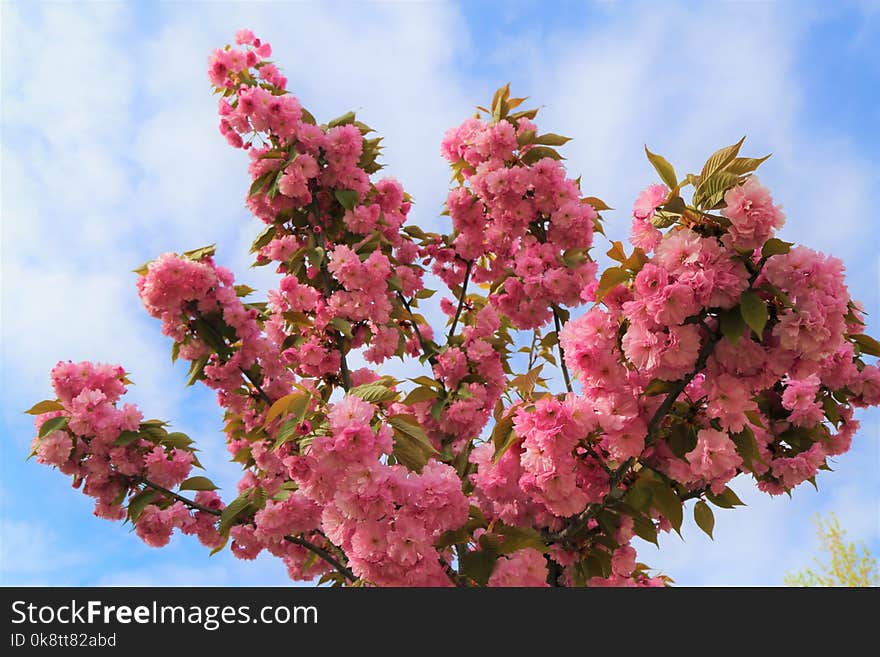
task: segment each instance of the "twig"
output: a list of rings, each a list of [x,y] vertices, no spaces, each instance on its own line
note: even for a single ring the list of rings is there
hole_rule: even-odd
[[[173,498],[196,510],[215,516],[220,516],[222,511],[203,506],[194,501],[157,484],[143,477],[136,477],[133,481],[142,483],[149,487]]]
[[[461,293],[459,297],[458,304],[453,320],[452,324],[447,337],[448,342],[454,335],[465,301],[467,293],[467,288],[474,261],[469,259],[466,266],[465,275],[461,287]]]
[[[335,568],[339,572],[349,580],[354,582],[358,579],[350,568],[344,565],[325,549],[313,544],[305,539],[298,537],[289,535],[284,537],[285,540],[291,543],[302,546],[324,560]]]
[[[319,268],[324,286],[324,297],[329,298],[332,292],[332,283],[326,262],[327,257],[326,244],[323,235],[323,228],[319,225],[320,215],[316,186],[312,183],[311,188],[312,197],[311,210],[314,217],[313,231],[319,246],[323,250]],[[340,368],[343,390],[348,391],[351,387],[351,380],[344,347],[344,340],[340,331],[334,329],[332,331],[336,345],[341,357]]]
[[[288,535],[283,538],[287,541],[303,547],[320,557],[332,566],[344,576],[352,582],[357,581],[357,578],[351,570],[326,550],[301,537]],[[193,509],[218,517],[222,515],[222,511],[209,508],[149,480],[144,477],[135,477],[132,482],[138,482],[173,498]]]
[[[422,335],[417,322],[413,317],[412,309],[410,304],[400,291],[396,294],[412,319],[412,323],[415,334],[422,348],[422,350],[428,360],[432,365],[436,365],[437,359],[434,351],[427,342]]]
[[[562,326],[561,325],[561,321],[557,307],[554,304],[553,309],[553,314],[556,331],[556,340],[560,358],[560,365],[567,391],[572,393],[572,387],[568,370],[565,361],[565,354],[559,338]]]

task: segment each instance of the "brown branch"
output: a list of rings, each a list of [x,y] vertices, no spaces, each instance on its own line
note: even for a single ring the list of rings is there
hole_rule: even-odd
[[[324,286],[323,294],[325,298],[329,298],[332,293],[332,282],[326,263],[327,259],[326,244],[323,234],[323,228],[319,225],[320,213],[316,186],[314,183],[309,187],[312,194],[311,210],[314,218],[313,233],[322,251],[321,261],[319,268]],[[341,357],[340,368],[343,390],[348,391],[351,387],[351,382],[344,344],[344,339],[340,331],[333,329],[334,340]]]
[[[567,391],[572,393],[572,387],[570,378],[565,361],[565,354],[563,348],[559,339],[562,326],[560,316],[557,308],[554,304],[552,308],[556,332],[556,340],[560,358],[560,365]]]
[[[301,537],[288,535],[283,538],[287,541],[303,547],[320,557],[350,581],[354,582],[358,579],[350,569],[326,550]],[[153,489],[171,497],[191,508],[218,517],[222,515],[222,511],[209,508],[149,480],[144,477],[134,477],[132,483],[141,483]]]
[[[350,568],[344,565],[326,550],[300,537],[292,536],[288,535],[283,538],[289,542],[303,547],[327,562],[351,582],[357,581],[357,577]]]
[[[466,299],[468,285],[474,262],[473,260],[468,260],[466,266],[465,275],[461,286],[462,288],[458,301],[458,305],[453,320],[452,324],[447,337],[447,342],[453,337]]]
[[[240,366],[239,368],[241,371],[254,387],[261,397],[266,403],[270,405],[272,404],[272,400],[262,388],[260,384],[254,379],[250,373]]]
[[[183,503],[190,508],[215,516],[220,516],[222,511],[203,506],[194,501],[157,484],[143,477],[136,477],[132,480],[136,483],[139,482],[149,487],[173,498]]]
[[[413,317],[412,309],[410,304],[401,292],[397,291],[397,296],[410,316],[415,334],[422,348],[422,350],[428,360],[432,365],[436,365],[437,361],[435,350],[431,349],[429,344],[422,335],[417,322]]]
[[[447,576],[456,587],[464,587],[468,586],[465,579],[456,572],[445,558],[441,556],[438,556],[438,560]]]

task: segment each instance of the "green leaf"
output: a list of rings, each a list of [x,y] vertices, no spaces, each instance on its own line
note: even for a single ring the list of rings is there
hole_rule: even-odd
[[[670,428],[669,434],[667,438],[667,443],[669,447],[676,456],[683,459],[686,458],[686,454],[695,449],[697,442],[697,436],[696,431],[691,424],[684,422],[674,422]]]
[[[840,422],[840,416],[838,404],[830,397],[826,396],[822,400],[823,409],[826,417],[836,426],[838,426]]]
[[[69,418],[63,416],[50,419],[46,421],[42,424],[38,433],[38,437],[41,438],[47,435],[53,431],[63,429],[67,427]]]
[[[740,175],[752,172],[760,166],[760,164],[767,160],[772,155],[768,155],[761,158],[748,158],[736,157],[725,167],[725,171]]]
[[[669,213],[677,215],[683,215],[688,209],[687,205],[681,196],[674,196],[671,200],[662,206],[662,210]]]
[[[249,189],[248,198],[260,192],[269,185],[271,180],[275,177],[278,171],[273,169],[264,173],[255,179]]]
[[[719,171],[708,179],[703,179],[700,186],[699,190],[695,196],[695,201],[699,200],[704,207],[715,207],[721,200],[727,191],[735,186],[740,179],[737,175],[724,171]]]
[[[157,492],[152,489],[146,489],[133,497],[130,501],[127,508],[128,516],[132,522],[136,522],[144,510],[146,506],[150,504],[157,496]]]
[[[745,330],[745,324],[739,306],[728,310],[724,310],[719,313],[720,325],[721,331],[725,338],[735,345]]]
[[[527,145],[533,144],[536,137],[536,132],[532,130],[527,130],[518,134],[517,139],[517,144],[521,147]]]
[[[239,516],[249,509],[250,505],[250,500],[246,492],[235,499],[226,507],[222,510],[218,527],[219,533],[226,535],[230,528],[235,522]]]
[[[342,333],[345,336],[349,338],[353,338],[352,328],[352,324],[347,320],[340,317],[336,317],[331,319],[329,323]]]
[[[703,530],[710,538],[713,538],[713,531],[715,522],[714,515],[711,509],[703,500],[699,500],[694,507],[693,513],[695,521],[699,528]]]
[[[204,368],[207,364],[209,359],[209,355],[204,355],[191,363],[186,384],[188,386],[192,386],[198,381],[204,378]]]
[[[717,495],[707,491],[706,496],[709,501],[721,508],[733,508],[736,506],[745,506],[733,490],[728,487],[726,487],[722,493]]]
[[[646,396],[654,396],[666,393],[671,391],[675,388],[675,384],[671,382],[656,378],[655,377],[646,387],[643,394]]]
[[[146,262],[140,266],[132,270],[132,272],[137,274],[140,276],[145,276],[148,272],[149,266],[153,261],[151,260]]]
[[[657,528],[653,521],[648,517],[639,513],[632,516],[633,520],[633,529],[636,535],[646,541],[654,544],[659,547],[657,532]]]
[[[743,462],[750,471],[754,471],[754,463],[764,463],[759,451],[757,441],[753,432],[749,426],[745,426],[742,432],[736,433],[731,433],[730,436],[736,447],[737,452],[743,460]]]
[[[276,236],[276,228],[274,225],[270,225],[261,232],[254,241],[250,249],[250,253],[255,253],[270,243]]]
[[[187,479],[180,484],[179,490],[184,491],[184,490],[199,491],[208,491],[217,490],[218,488],[211,480],[203,476],[194,476]]]
[[[427,401],[433,400],[437,398],[437,391],[430,387],[424,386],[420,386],[408,393],[402,403],[407,405]]]
[[[46,400],[38,402],[24,413],[34,415],[40,415],[52,411],[65,410],[62,404],[55,400]]]
[[[338,189],[334,191],[334,195],[337,201],[347,210],[353,210],[357,203],[358,203],[359,197],[358,193],[354,190],[346,189]]]
[[[190,446],[193,442],[192,438],[181,432],[172,432],[161,438],[160,442],[164,445],[180,449],[191,450]]]
[[[396,415],[388,418],[388,423],[393,427],[395,440],[393,453],[397,460],[409,469],[419,473],[429,459],[437,453],[430,440],[414,416],[406,415]]]
[[[228,535],[222,537],[222,542],[216,547],[210,551],[209,556],[212,556],[217,553],[224,549],[228,541]]]
[[[762,248],[762,257],[767,258],[776,255],[788,254],[793,243],[784,241],[777,238],[771,238],[766,242]]]
[[[734,161],[745,139],[745,135],[740,141],[735,144],[722,148],[715,152],[706,162],[701,172],[700,177],[703,182],[701,186],[705,185],[709,178],[718,172],[722,171],[730,164]]]
[[[605,270],[600,277],[599,283],[596,294],[596,299],[598,303],[606,294],[618,285],[626,282],[629,278],[629,272],[622,267],[612,267]]]
[[[180,254],[184,257],[197,262],[205,258],[209,258],[213,256],[217,249],[217,244],[209,244],[206,246],[200,246],[199,248],[184,252]]]
[[[140,433],[133,431],[125,430],[120,433],[118,437],[114,440],[113,444],[117,446],[127,446],[140,439]]]
[[[552,133],[546,133],[535,138],[533,143],[548,146],[561,146],[572,140],[571,138]]]
[[[301,420],[295,418],[285,421],[279,428],[276,434],[273,449],[276,449],[283,445],[290,440],[296,435],[298,427],[301,422]]]
[[[564,159],[555,149],[544,146],[536,146],[529,149],[521,158],[522,162],[528,165],[531,165],[545,158],[550,158],[557,161]]]
[[[370,403],[377,403],[394,399],[400,394],[380,383],[373,382],[357,386],[349,390],[349,394],[357,396]]]
[[[749,420],[753,425],[762,428],[766,428],[762,420],[759,412],[751,410],[748,410],[743,413]]]
[[[880,342],[866,334],[849,335],[849,337],[853,342],[859,346],[861,353],[876,357],[880,357]]]
[[[468,577],[481,586],[486,585],[494,569],[497,559],[497,555],[484,550],[477,551],[469,551],[459,557],[461,575]]]
[[[297,391],[280,398],[273,403],[267,412],[263,427],[269,424],[276,418],[285,414],[289,413],[291,408],[295,405],[301,409],[301,400],[305,399],[307,404],[309,395],[301,391]]]
[[[657,481],[652,483],[652,499],[654,507],[664,515],[669,521],[675,530],[680,534],[680,530],[683,520],[682,502],[675,492],[669,485],[662,481]]]
[[[740,310],[742,317],[745,322],[754,332],[759,339],[762,337],[764,329],[769,318],[767,307],[765,303],[758,294],[751,290],[746,290],[741,297]]]
[[[613,209],[600,199],[596,197],[586,197],[580,200],[584,203],[589,204],[595,211],[599,212]]]
[[[505,538],[499,547],[500,554],[508,554],[521,549],[532,548],[542,552],[546,552],[547,548],[539,532],[530,527],[511,526],[500,523],[494,530]]]
[[[645,144],[645,151],[648,159],[655,169],[664,183],[671,189],[677,187],[677,178],[673,166],[663,157],[650,151]]]
[[[354,111],[349,111],[342,115],[329,121],[327,125],[329,129],[330,128],[353,123],[356,119],[356,115]]]
[[[638,511],[647,512],[650,507],[652,497],[650,487],[639,480],[630,486],[625,495],[624,502],[629,506]]]

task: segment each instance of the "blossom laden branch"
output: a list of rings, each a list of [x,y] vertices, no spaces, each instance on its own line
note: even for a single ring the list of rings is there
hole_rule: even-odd
[[[862,307],[848,296],[840,261],[774,237],[785,217],[753,172],[767,159],[739,156],[743,140],[715,152],[697,172],[681,177],[664,157],[644,149],[663,184],[651,184],[635,201],[629,247],[608,237],[613,265],[600,274],[590,252],[607,206],[568,175],[559,149],[569,138],[539,131],[535,111],[503,86],[481,113],[446,132],[441,146],[455,183],[447,196],[448,233],[430,233],[406,222],[413,201],[396,179],[375,179],[382,140],[351,111],[321,125],[288,90],[267,44],[245,29],[236,35],[236,44],[212,53],[209,76],[219,98],[220,132],[250,158],[247,206],[265,225],[251,247],[258,267],[273,264],[281,280],[263,302],[246,300],[254,292],[214,259],[214,247],[164,255],[138,269],[137,294],[172,342],[172,358],[190,362],[189,381],[214,389],[224,413],[226,449],[243,470],[239,496],[224,506],[208,477],[189,475],[200,463],[191,439],[120,400],[130,382],[120,366],[61,363],[51,372],[56,399],[37,403],[32,456],[72,477],[102,518],[130,521],[147,545],[162,547],[175,530],[246,560],[266,551],[283,561],[292,579],[377,586],[662,586],[668,582],[637,560],[633,537],[657,543],[659,532],[681,531],[686,500],[695,499],[694,521],[711,536],[715,509],[742,504],[727,484],[740,475],[752,477],[760,490],[777,495],[815,478],[828,459],[845,452],[857,431],[856,409],[880,405],[880,343],[866,334]],[[439,304],[451,324],[441,346],[418,304],[436,292],[423,286],[429,272],[448,287]],[[417,356],[427,371],[405,382],[381,373],[383,362]],[[542,374],[543,361],[560,367],[565,388],[557,391]],[[368,366],[350,370],[348,354],[361,353]]]

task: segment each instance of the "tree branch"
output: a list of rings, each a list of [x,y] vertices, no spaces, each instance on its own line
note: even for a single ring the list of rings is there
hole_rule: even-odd
[[[220,516],[222,512],[219,510],[209,508],[199,504],[194,501],[157,484],[143,477],[135,477],[132,481],[142,483],[149,487],[173,498],[183,503],[190,508],[215,516]]]
[[[590,520],[598,516],[601,511],[619,499],[619,495],[616,491],[620,483],[630,471],[636,461],[636,457],[630,457],[615,470],[611,476],[609,484],[609,493],[601,503],[591,505],[569,525],[562,530],[547,537],[553,541],[565,541],[570,539],[584,528]],[[717,331],[711,332],[699,353],[693,370],[676,383],[650,420],[647,431],[646,444],[650,444],[652,436],[679,396],[698,373],[703,370],[709,357],[720,338],[721,334],[719,326]]]
[[[303,547],[320,557],[353,583],[358,579],[350,569],[326,550],[301,537],[288,535],[283,538],[289,542]],[[222,515],[222,511],[209,508],[151,481],[144,477],[136,477],[131,480],[136,483],[141,483],[181,502],[190,508],[218,517]]]
[[[309,188],[312,194],[311,211],[314,218],[312,225],[313,231],[319,246],[322,250],[321,262],[319,268],[324,286],[324,297],[329,298],[332,292],[332,282],[326,262],[327,257],[326,244],[323,234],[323,228],[319,225],[320,213],[316,186],[313,182]],[[351,380],[344,347],[344,338],[339,330],[333,329],[334,340],[341,359],[340,364],[340,370],[342,377],[342,387],[347,392],[351,387]]]
[[[434,351],[423,337],[416,321],[412,319],[412,323],[415,334],[422,348],[422,350],[429,362],[434,365],[438,362]],[[410,303],[406,299],[401,292],[397,291],[397,295],[404,307],[412,318],[413,315]]]
[[[466,298],[468,285],[474,262],[473,260],[468,260],[466,266],[465,275],[462,284],[462,289],[458,301],[458,305],[453,320],[452,324],[447,337],[448,342],[454,335]]]
[[[328,563],[351,582],[357,581],[358,579],[350,568],[344,565],[325,549],[315,545],[303,538],[289,535],[283,538],[289,542],[303,547],[310,551]]]
[[[572,392],[572,387],[570,378],[565,361],[565,354],[559,338],[562,326],[561,321],[557,307],[554,305],[552,307],[557,339],[556,339],[560,360],[560,365],[565,383],[568,392]]]

